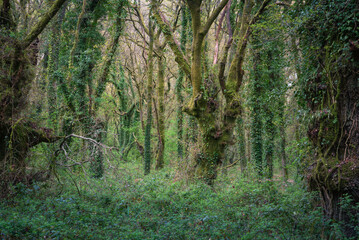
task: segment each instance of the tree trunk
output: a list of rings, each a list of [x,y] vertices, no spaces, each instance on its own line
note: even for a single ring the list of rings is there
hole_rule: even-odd
[[[274,142],[274,135],[275,137],[273,120],[274,114],[268,109],[267,105],[265,120],[265,126],[264,128],[266,136],[264,153],[265,151],[265,159],[266,169],[265,174],[266,172],[266,177],[271,179],[273,176],[273,162]]]
[[[152,20],[150,18],[149,20],[149,36],[150,38],[148,54],[148,68],[147,72],[148,76],[147,81],[147,118],[145,130],[144,156],[144,174],[146,175],[150,173],[151,165],[151,140],[152,106],[152,97],[153,65],[153,49],[154,45],[153,32]]]
[[[37,58],[36,53],[36,45],[30,46],[61,7],[65,0],[57,0],[43,16],[23,40],[16,39],[12,31],[17,28],[11,20],[11,6],[9,1],[5,0],[2,4],[0,11],[0,27],[3,33],[0,37],[0,104],[1,108],[0,115],[0,169],[1,194],[7,194],[9,183],[26,182],[27,178],[25,171],[26,164],[25,159],[30,148],[42,142],[48,142],[57,140],[58,138],[52,136],[51,130],[37,127],[35,123],[30,123],[21,116],[23,109],[27,106],[28,102],[27,98],[34,75],[31,69],[34,62],[33,60]]]
[[[251,105],[252,109],[251,114],[251,144],[252,148],[251,150],[255,164],[256,170],[259,176],[263,176],[263,150],[262,121],[262,116],[263,118],[261,107],[262,109],[262,103],[261,98],[262,90],[259,65],[260,65],[260,56],[258,50],[253,50],[253,67],[252,88]]]
[[[183,160],[183,154],[184,149],[183,144],[184,146],[183,139],[183,114],[182,107],[183,103],[182,88],[184,77],[185,77],[183,69],[179,69],[178,74],[178,78],[176,84],[176,95],[178,104],[177,113],[177,149],[178,159]],[[181,19],[181,32],[180,47],[183,52],[185,51],[187,41],[187,37],[188,33],[187,34],[188,22],[188,10],[184,5],[183,7]]]
[[[279,103],[283,106],[278,110],[280,111],[279,114],[280,124],[279,128],[280,134],[280,152],[281,164],[282,174],[285,181],[288,180],[288,173],[287,162],[286,149],[285,151],[286,145],[286,134],[285,129],[284,110],[284,103],[283,103],[285,100],[283,95],[282,99],[282,103]]]
[[[359,202],[359,129],[357,124],[359,121],[359,111],[358,107],[359,99],[358,73],[354,65],[359,63],[354,61],[353,63],[348,63],[346,69],[339,73],[341,75],[335,75],[328,69],[322,70],[337,77],[335,80],[336,84],[331,85],[331,80],[333,84],[335,79],[316,79],[317,85],[324,81],[328,88],[322,100],[324,108],[309,100],[313,112],[321,113],[311,123],[308,130],[308,136],[317,150],[317,154],[314,163],[309,170],[308,174],[308,178],[311,188],[320,190],[323,206],[327,215],[334,219],[339,220],[345,218],[347,213],[341,211],[340,205],[338,207],[339,198],[346,194],[353,198],[355,203]]]
[[[200,146],[200,151],[197,155],[195,161],[197,165],[197,169],[196,172],[198,176],[204,180],[207,184],[212,185],[217,176],[217,167],[221,164],[224,159],[225,149],[228,144],[232,144],[232,140],[233,130],[235,126],[235,118],[227,115],[223,118],[227,119],[219,126],[214,114],[210,114],[203,118],[199,118],[198,120],[200,131],[202,138],[202,143]]]
[[[164,81],[165,75],[164,77],[165,65],[164,58],[163,56],[159,56],[158,61],[158,86],[157,90],[158,102],[158,125],[159,141],[158,145],[159,145],[156,163],[156,169],[162,169],[164,166],[164,160],[165,140],[166,142],[165,135],[165,118],[164,113],[165,115],[164,98]]]
[[[247,164],[246,151],[245,133],[244,126],[244,120],[242,115],[241,117],[237,119],[237,125],[238,143],[238,149],[240,161],[241,173],[245,175],[246,173]]]

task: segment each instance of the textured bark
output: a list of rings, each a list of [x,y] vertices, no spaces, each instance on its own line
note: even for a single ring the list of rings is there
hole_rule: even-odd
[[[0,123],[0,196],[7,195],[9,190],[8,188],[10,184],[24,183],[25,184],[32,182],[32,176],[26,173],[26,158],[30,148],[44,142],[48,143],[56,141],[61,138],[52,135],[52,130],[38,127],[35,123],[26,122],[18,120],[18,122],[11,124]],[[48,176],[50,176],[50,172],[48,172]]]
[[[307,134],[312,144],[315,153],[308,161],[308,168],[306,174],[310,189],[319,191],[325,215],[337,222],[342,221],[343,230],[348,239],[358,239],[359,233],[352,224],[359,212],[354,206],[359,203],[359,125],[359,87],[358,83],[359,73],[359,60],[357,56],[359,49],[353,42],[359,42],[359,33],[335,27],[347,24],[354,27],[359,23],[358,18],[338,19],[334,21],[335,25],[327,23],[326,17],[330,14],[335,15],[339,11],[346,16],[354,16],[359,6],[358,1],[338,1],[336,10],[332,10],[332,2],[324,0],[317,2],[310,2],[309,8],[325,7],[326,12],[316,9],[310,17],[305,26],[310,32],[306,31],[301,36],[299,42],[302,46],[298,62],[304,62],[301,74],[303,96],[302,100],[310,111],[310,119]],[[352,201],[345,207],[340,204],[343,196],[351,197]],[[312,19],[318,19],[317,23],[313,24]],[[311,35],[314,30],[318,35]],[[312,58],[313,54],[317,57]]]

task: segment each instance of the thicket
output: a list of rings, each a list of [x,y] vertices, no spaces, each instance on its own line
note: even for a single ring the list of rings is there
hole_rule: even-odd
[[[69,182],[63,182],[63,186],[51,183],[36,184],[29,188],[23,185],[18,185],[14,189],[17,193],[15,198],[1,202],[0,236],[5,239],[14,238],[28,239],[41,238],[61,239],[66,238],[107,239],[267,239],[317,239],[328,238],[345,239],[340,229],[340,223],[335,223],[325,218],[320,207],[312,204],[318,201],[315,193],[309,193],[295,183],[286,183],[270,181],[254,181],[249,178],[235,177],[233,170],[229,172],[230,177],[222,176],[214,189],[201,182],[193,182],[189,184],[182,180],[173,181],[175,172],[168,169],[142,178],[143,174],[135,170],[138,165],[128,164],[123,166],[129,169],[117,178],[106,179],[106,183],[100,180],[91,180],[86,184],[85,180],[77,180],[81,193]],[[353,208],[349,199],[342,202],[346,207]],[[353,226],[357,228],[354,221]]]

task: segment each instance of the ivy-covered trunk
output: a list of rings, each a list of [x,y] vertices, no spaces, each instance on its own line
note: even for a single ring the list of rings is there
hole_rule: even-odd
[[[273,165],[274,145],[274,135],[275,137],[273,118],[274,118],[274,114],[268,108],[266,109],[265,110],[265,126],[264,128],[266,137],[264,146],[265,158],[266,169],[265,174],[267,178],[272,178],[273,176]]]
[[[285,151],[286,145],[286,135],[285,128],[284,109],[284,103],[285,99],[283,95],[281,98],[281,100],[279,112],[279,121],[280,127],[279,125],[280,142],[280,146],[279,152],[280,150],[281,165],[281,169],[284,180],[287,181],[288,179],[288,173],[287,160],[286,149]]]
[[[225,113],[225,115],[222,120],[218,121],[217,116],[214,112],[210,114],[203,114],[203,119],[202,117],[197,119],[198,120],[200,133],[202,137],[202,142],[200,146],[199,152],[196,157],[195,162],[197,167],[196,170],[197,176],[203,179],[207,184],[212,185],[217,176],[217,168],[223,161],[226,148],[229,144],[233,144],[232,141],[233,136],[233,131],[235,127],[236,117],[229,115]]]
[[[151,137],[152,115],[152,105],[153,75],[153,51],[154,43],[153,28],[153,24],[151,19],[149,19],[149,36],[150,40],[149,44],[147,64],[148,64],[147,75],[147,94],[146,98],[147,102],[147,112],[146,110],[147,117],[145,129],[144,155],[144,174],[146,175],[150,173],[151,165]]]
[[[183,100],[183,94],[182,92],[183,88],[182,86],[184,81],[183,81],[185,77],[184,73],[182,69],[179,69],[178,74],[178,76],[176,84],[176,96],[178,104],[179,105],[177,109],[177,149],[178,159],[183,160],[184,151],[183,132],[184,115],[182,110]],[[183,8],[181,16],[181,32],[180,47],[182,51],[185,51],[187,40],[188,22],[189,18],[188,14],[188,10],[184,5]]]
[[[259,49],[255,49],[253,52],[253,72],[251,80],[251,96],[250,101],[252,110],[251,113],[251,131],[250,129],[251,137],[251,145],[253,157],[255,164],[255,168],[259,176],[263,176],[263,136],[262,134],[263,130],[262,117],[263,119],[262,108],[262,82],[259,65],[261,64]]]
[[[162,169],[164,166],[164,159],[165,141],[166,143],[165,134],[165,119],[164,92],[164,88],[165,68],[165,64],[164,60],[165,60],[163,56],[159,56],[158,59],[158,86],[157,90],[158,102],[158,135],[159,139],[158,146],[158,150],[156,162],[156,169]]]
[[[335,74],[330,69],[323,69],[324,75],[329,77],[318,78],[314,79],[309,86],[311,92],[315,94],[313,99],[319,99],[318,104],[313,101],[309,100],[314,117],[308,129],[308,135],[316,150],[316,154],[309,169],[307,177],[311,188],[319,191],[322,200],[322,204],[326,215],[334,219],[348,221],[349,215],[352,210],[344,209],[340,206],[340,198],[347,194],[353,199],[355,204],[359,202],[359,112],[358,103],[359,105],[359,90],[358,79],[359,75],[357,71],[359,62],[354,61]],[[352,226],[348,227],[344,230],[350,235],[353,231]],[[315,89],[320,90],[315,93]],[[320,91],[323,95],[319,94]]]
[[[323,0],[310,2],[306,5],[301,6],[300,15],[308,9],[316,9],[306,19],[301,28],[301,47],[303,59],[300,82],[302,89],[301,98],[299,103],[306,104],[311,116],[307,133],[315,152],[314,156],[308,160],[307,179],[311,189],[319,191],[323,208],[326,216],[336,220],[344,221],[343,230],[348,237],[358,238],[359,233],[354,229],[358,226],[350,225],[350,216],[359,216],[358,208],[354,209],[354,204],[359,203],[359,88],[358,80],[359,76],[359,32],[350,30],[359,24],[358,18],[349,19],[343,16],[353,16],[358,13],[359,2],[354,0],[346,1],[339,1],[333,6],[331,1]],[[341,203],[341,198],[347,195],[353,200],[346,208]],[[328,17],[333,18],[333,22],[327,22]],[[339,13],[341,17],[336,17]],[[313,35],[313,31],[318,33]]]

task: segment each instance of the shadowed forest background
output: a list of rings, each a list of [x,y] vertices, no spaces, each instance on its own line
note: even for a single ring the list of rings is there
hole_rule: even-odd
[[[0,208],[0,239],[355,239],[359,238],[359,4],[356,0],[275,1],[271,0],[132,0],[0,0]]]

